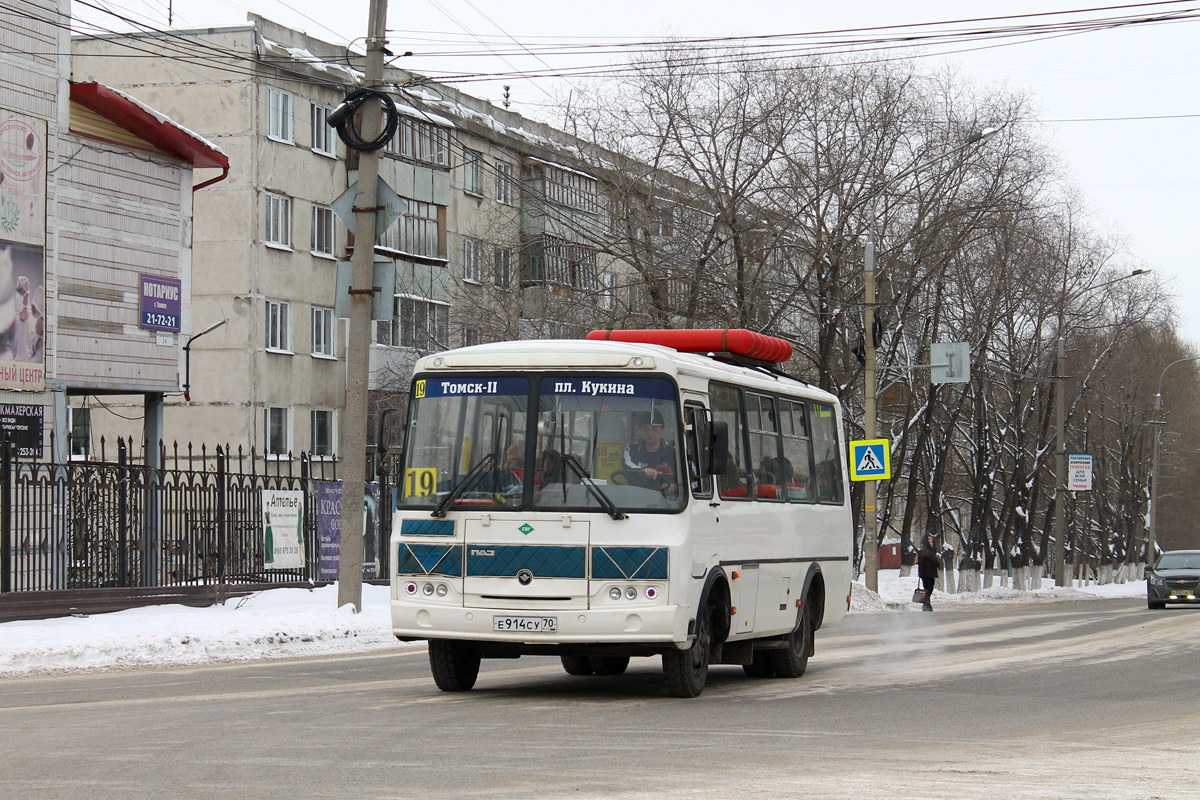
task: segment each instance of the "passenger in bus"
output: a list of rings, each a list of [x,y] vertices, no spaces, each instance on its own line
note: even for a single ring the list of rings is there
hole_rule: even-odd
[[[794,469],[790,460],[785,457],[776,457],[766,456],[763,460],[756,495],[761,498],[775,499],[784,497],[788,488],[794,481]]]
[[[543,487],[551,483],[566,483],[565,465],[562,456],[558,451],[548,448],[542,452],[535,478],[535,486]]]
[[[625,468],[631,470],[640,470],[647,481],[656,486],[665,494],[674,494],[678,492],[678,484],[676,474],[678,462],[675,447],[671,441],[664,438],[664,420],[660,410],[654,409],[650,415],[635,419],[635,428],[638,440],[626,447],[623,456]]]

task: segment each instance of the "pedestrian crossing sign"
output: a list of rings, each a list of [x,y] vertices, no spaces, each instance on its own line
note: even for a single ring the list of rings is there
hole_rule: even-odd
[[[891,477],[890,464],[889,441],[884,439],[849,441],[851,480],[856,481],[887,479]]]

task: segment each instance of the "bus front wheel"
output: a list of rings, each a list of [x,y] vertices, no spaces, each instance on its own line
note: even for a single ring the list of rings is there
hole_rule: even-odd
[[[696,623],[695,636],[690,647],[686,650],[672,649],[662,654],[663,668],[669,694],[676,697],[693,698],[701,693],[706,682],[710,659],[712,632],[712,605],[704,608],[697,618]]]
[[[473,687],[477,679],[481,662],[481,651],[478,645],[465,641],[432,639],[428,643],[428,651],[431,670],[435,683],[440,690],[448,692],[468,691]]]

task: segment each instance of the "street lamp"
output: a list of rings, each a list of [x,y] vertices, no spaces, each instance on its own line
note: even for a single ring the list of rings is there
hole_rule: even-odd
[[[971,146],[985,142],[998,132],[998,128],[989,127],[972,134],[961,144],[945,151],[933,158],[913,165],[884,182],[875,192],[871,201],[867,243],[864,259],[864,437],[869,440],[877,438],[876,401],[876,351],[874,339],[876,230],[877,218],[877,200],[890,186],[922,169],[935,164]],[[877,498],[877,482],[869,479],[864,486],[864,537],[866,588],[878,592],[878,546],[876,504]]]
[[[1059,318],[1055,375],[1056,391],[1055,525],[1054,576],[1056,587],[1063,587],[1067,582],[1066,553],[1065,511],[1067,486],[1065,424],[1065,398],[1066,380],[1065,371],[1066,341],[1064,333],[1065,317],[1065,306],[1069,299],[1077,299],[1080,295],[1069,298],[1064,295],[1059,312]],[[1094,291],[1134,277],[1149,273],[1150,269],[1135,269],[1128,274],[1094,286],[1085,287],[1086,291]],[[1065,291],[1066,274],[1064,270],[1064,287]]]
[[[1153,563],[1156,549],[1156,528],[1158,513],[1156,502],[1159,490],[1160,450],[1161,446],[1162,430],[1166,420],[1155,420],[1156,425],[1153,456],[1149,505],[1149,526],[1146,549],[1146,563]],[[1155,415],[1160,416],[1162,409],[1162,384],[1166,373],[1171,367],[1181,363],[1200,360],[1200,356],[1178,359],[1168,364],[1161,372],[1155,397]]]

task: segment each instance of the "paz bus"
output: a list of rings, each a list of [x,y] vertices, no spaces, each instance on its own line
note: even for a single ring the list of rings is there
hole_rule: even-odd
[[[787,341],[740,330],[594,330],[585,339],[503,342],[461,348],[421,358],[416,364],[391,539],[391,611],[394,634],[403,641],[426,640],[433,681],[444,692],[472,689],[484,659],[555,655],[570,675],[621,675],[633,657],[660,657],[668,694],[695,698],[705,685],[710,664],[741,665],[748,677],[798,677],[804,673],[818,629],[842,619],[850,604],[852,532],[840,405],[833,395],[783,375],[776,366],[792,355]]]

